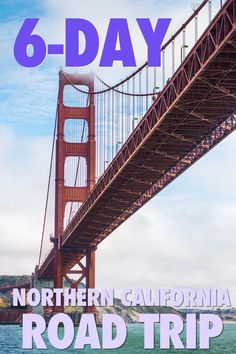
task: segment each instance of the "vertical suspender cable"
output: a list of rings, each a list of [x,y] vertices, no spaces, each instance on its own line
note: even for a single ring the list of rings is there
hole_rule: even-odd
[[[198,36],[198,13],[195,17],[195,44],[197,42]]]
[[[102,169],[103,151],[103,138],[102,134],[103,122],[103,106],[104,94],[103,92],[100,96],[100,100],[99,103],[100,107],[99,126],[99,148],[100,152],[99,154],[100,158],[99,173],[99,177],[100,177],[102,173]]]
[[[149,68],[147,64],[146,69],[146,93],[150,92],[149,91],[148,89],[149,83]],[[146,111],[148,108],[148,96],[146,96]]]
[[[106,117],[105,119],[106,113],[106,93],[104,93],[103,110],[103,173],[105,169],[106,153],[106,142],[105,144],[106,140]]]
[[[122,118],[122,131],[121,138],[122,146],[124,142],[124,96],[125,95],[121,94],[121,102],[122,100],[121,108],[122,112],[121,110]],[[124,86],[122,83],[122,93],[124,90]]]
[[[115,96],[114,98],[115,93],[113,89],[112,91],[112,129],[111,127],[112,131],[112,160],[114,156],[114,100]]]
[[[212,18],[212,0],[209,0],[208,6],[209,16],[209,24],[211,22]]]
[[[157,69],[158,68],[154,67],[154,78],[153,91],[157,86]]]
[[[172,75],[174,74],[175,70],[175,42],[173,39],[172,44]],[[156,85],[155,86],[156,88]]]
[[[134,96],[135,90],[135,75],[133,78],[133,112],[131,126],[131,132],[133,129],[133,123],[135,116],[135,94]]]
[[[162,53],[162,87],[166,86],[165,85],[165,50],[163,50]]]
[[[143,97],[139,96],[139,115],[141,118],[142,114],[142,98]],[[139,74],[139,94],[141,94],[141,84],[142,78],[141,74],[142,76],[142,71],[140,71]]]
[[[130,115],[130,96],[127,96],[127,110],[126,125],[126,139],[127,139],[129,135],[129,131]],[[129,81],[127,81],[127,91],[129,94]]]

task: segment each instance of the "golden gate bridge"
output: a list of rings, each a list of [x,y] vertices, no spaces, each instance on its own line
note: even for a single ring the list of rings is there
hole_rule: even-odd
[[[95,288],[95,252],[100,243],[147,202],[226,137],[236,129],[236,0],[218,1],[206,0],[196,7],[191,15],[161,48],[162,68],[149,68],[147,62],[123,80],[113,85],[107,83],[94,73],[86,75],[59,72],[59,89],[46,202],[39,258],[32,286],[44,280],[53,280],[55,288],[62,288],[64,278],[75,288],[84,280],[87,288]]]

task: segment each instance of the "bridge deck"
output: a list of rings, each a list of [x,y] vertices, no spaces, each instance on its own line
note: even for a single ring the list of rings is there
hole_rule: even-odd
[[[63,252],[63,261],[65,267],[73,265],[77,259],[83,257],[87,248],[96,246],[124,221],[152,197],[160,191],[232,131],[236,128],[236,119],[233,115],[236,110],[236,0],[229,0],[221,10],[201,37],[191,52],[165,87],[100,179],[85,202],[66,229],[62,237],[61,245]],[[39,277],[52,278],[53,264],[53,252],[52,250],[39,270]]]

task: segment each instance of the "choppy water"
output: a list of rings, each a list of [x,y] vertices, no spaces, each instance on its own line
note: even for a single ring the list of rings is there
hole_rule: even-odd
[[[175,349],[163,350],[159,350],[159,327],[157,327],[155,333],[156,345],[154,350],[145,350],[143,347],[143,325],[128,325],[128,336],[126,342],[121,348],[112,350],[92,350],[88,347],[83,350],[74,349],[60,350],[52,348],[47,339],[45,334],[45,340],[48,350],[36,350],[38,349],[26,350],[22,350],[22,328],[18,326],[0,326],[0,354],[10,353],[11,354],[15,353],[19,354],[26,353],[31,353],[35,354],[46,353],[53,354],[57,352],[76,353],[97,354],[103,351],[111,354],[120,354],[129,353],[140,354],[148,352],[149,353],[167,353],[169,354],[179,352]],[[221,336],[212,340],[211,345],[211,349],[207,350],[180,350],[181,353],[195,354],[199,353],[220,354],[236,354],[236,324],[225,324],[223,332]],[[99,327],[99,333],[101,330]]]

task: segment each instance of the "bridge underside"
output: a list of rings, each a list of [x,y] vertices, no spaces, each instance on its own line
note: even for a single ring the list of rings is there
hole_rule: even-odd
[[[133,133],[98,182],[63,234],[61,246],[64,268],[70,267],[85,255],[87,249],[95,248],[106,237],[137,210],[229,134],[236,128],[236,63],[236,36],[235,27],[236,10],[235,0],[227,3],[203,35],[172,78],[166,85]],[[46,259],[40,269],[39,276],[43,278],[52,278],[53,266],[53,251]]]

